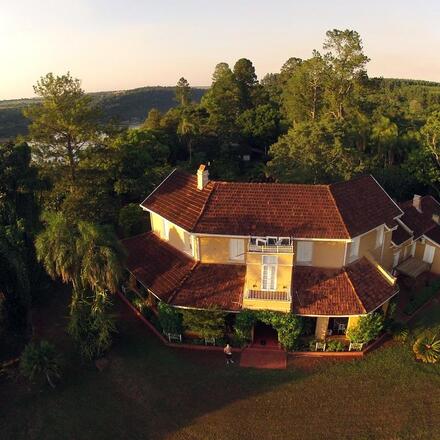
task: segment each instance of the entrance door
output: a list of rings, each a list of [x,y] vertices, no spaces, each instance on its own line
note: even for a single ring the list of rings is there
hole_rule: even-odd
[[[253,344],[257,346],[264,347],[266,346],[272,348],[279,348],[278,338],[278,334],[276,330],[271,326],[263,323],[259,321],[257,321],[254,327],[254,333]]]
[[[423,257],[423,261],[427,263],[432,264],[434,258],[435,252],[435,247],[427,244],[426,243]]]

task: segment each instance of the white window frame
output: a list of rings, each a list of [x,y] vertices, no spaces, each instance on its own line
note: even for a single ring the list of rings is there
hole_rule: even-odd
[[[348,247],[348,260],[350,263],[354,261],[358,258],[359,254],[360,242],[360,236],[358,236],[353,238]]]
[[[436,250],[435,246],[430,245],[426,243],[425,246],[423,257],[423,261],[429,264],[432,264],[434,259]]]
[[[383,226],[379,226],[381,227],[377,228],[376,237],[376,249],[382,246],[383,245],[384,237],[384,230]]]
[[[278,258],[277,256],[269,255],[263,255],[262,257],[261,274],[261,290],[266,291],[276,291],[277,285],[277,276],[278,262]],[[269,268],[270,267],[274,269],[273,276],[272,280],[273,288],[268,288],[268,287],[264,285],[264,274],[265,268]],[[268,259],[272,259],[272,262],[267,262]]]
[[[414,257],[415,256],[416,246],[416,242],[413,242],[411,245],[411,257]]]
[[[170,226],[170,222],[166,219],[162,217],[163,236],[164,239],[168,241],[169,241]]]
[[[313,259],[313,254],[314,248],[313,241],[298,241],[297,244],[297,253],[296,260],[298,264],[306,265],[310,265],[312,263]],[[310,252],[310,258],[308,259],[303,259],[302,256],[305,247],[308,247]]]
[[[229,241],[229,260],[234,261],[244,261],[245,256],[244,243],[244,239],[240,239],[232,238]]]

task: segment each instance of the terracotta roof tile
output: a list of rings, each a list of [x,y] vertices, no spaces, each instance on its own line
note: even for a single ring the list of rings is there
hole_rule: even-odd
[[[145,286],[149,288],[156,295],[164,301],[167,301],[182,282],[190,273],[192,268],[195,264],[193,260],[166,243],[162,241],[151,232],[123,240],[122,243],[128,252],[127,269]]]
[[[243,265],[221,264],[198,264],[191,274],[184,282],[170,302],[173,305],[200,308],[206,308],[217,307],[223,310],[232,311],[240,310],[242,306],[243,291],[245,280],[246,267]]]
[[[404,211],[404,214],[400,220],[414,232],[414,239],[417,239],[431,229],[435,228],[437,225],[432,219],[433,214],[440,214],[440,206],[434,198],[430,196],[425,196],[421,198],[421,206],[422,212],[419,212],[413,205],[412,200],[400,204],[401,209]]]
[[[372,176],[363,176],[351,180],[330,185],[330,189],[335,199],[336,204],[350,234],[353,237],[373,229],[382,224],[392,225],[394,218],[403,214],[400,209],[380,186]]]
[[[349,265],[345,269],[347,274],[360,301],[367,312],[373,311],[396,293],[397,293],[397,285],[391,285],[366,258],[363,258]]]
[[[327,269],[303,266],[297,266],[294,270],[292,282],[293,313],[308,315],[343,315],[364,314],[372,311],[396,293],[396,287],[389,284],[371,263],[367,259],[363,258],[342,269]]]
[[[212,181],[207,184],[203,190],[197,190],[197,177],[178,170],[174,170],[156,189],[140,205],[151,210],[186,230],[192,231],[214,187],[214,183]]]
[[[203,190],[197,190],[197,178],[180,171],[175,171],[141,204],[190,232],[229,235],[272,235],[305,238],[346,239],[368,231],[384,223],[393,223],[393,218],[401,214],[399,209],[371,176],[366,176],[346,182],[330,185],[312,185],[265,183],[209,182]]]
[[[219,307],[223,310],[234,311],[241,308],[246,267],[242,265],[206,264],[198,263],[158,238],[151,232],[123,240],[121,241],[128,253],[127,268],[143,285],[147,287],[162,300],[174,305],[201,308]]]

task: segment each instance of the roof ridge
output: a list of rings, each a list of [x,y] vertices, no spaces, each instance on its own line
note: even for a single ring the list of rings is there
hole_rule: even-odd
[[[344,271],[343,271],[351,286],[355,294],[355,296],[357,300],[363,309],[365,313],[368,313],[366,308],[359,296],[359,295],[351,279],[349,274],[346,269],[346,267],[344,267]]]
[[[217,181],[210,181],[213,183],[213,187],[210,192],[205,202],[203,203],[202,208],[195,221],[191,229],[194,231],[198,223],[202,216],[205,211],[207,205],[210,200],[212,195],[216,188],[218,183]]]
[[[164,182],[168,180],[168,179],[177,169],[178,168],[174,168],[165,178],[165,179],[162,180],[159,185],[154,188],[152,192],[140,203],[141,208],[142,206],[151,196]]]
[[[173,301],[176,296],[178,292],[185,282],[190,276],[194,271],[195,269],[200,263],[199,261],[195,261],[190,270],[180,281],[171,294],[168,299],[167,302],[169,305]]]
[[[348,230],[347,226],[343,217],[340,211],[337,203],[333,193],[331,189],[331,184],[327,185],[327,188],[331,198],[335,206],[337,213],[337,214],[341,220],[345,230],[349,238],[351,238],[351,235]]]

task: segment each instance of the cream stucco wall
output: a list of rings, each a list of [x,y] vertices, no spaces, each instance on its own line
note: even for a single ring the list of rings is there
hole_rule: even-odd
[[[231,264],[246,264],[246,254],[248,246],[248,238],[244,239],[244,251],[243,260],[230,260],[230,239],[235,237],[225,237],[203,236],[199,237],[200,260],[204,263]]]
[[[150,213],[150,217],[151,225],[153,232],[162,239],[169,242],[172,246],[179,250],[188,254],[192,254],[190,234],[178,226],[168,221],[169,229],[169,236],[167,241],[164,231],[164,225],[162,217],[154,213]]]
[[[272,254],[250,253],[247,255],[246,274],[246,280],[245,282],[247,290],[261,290],[262,286],[261,284],[262,270],[262,259],[263,255],[272,255],[277,256],[278,261],[276,277],[276,291],[289,291],[291,284],[293,268],[293,254]]]
[[[254,299],[250,299],[244,298],[243,301],[243,308],[255,310],[269,310],[283,312],[290,312],[291,308],[291,301],[274,301]]]
[[[326,241],[315,241],[313,247],[313,252],[312,265],[316,267],[329,268],[339,268],[343,266],[344,262],[346,242]]]

